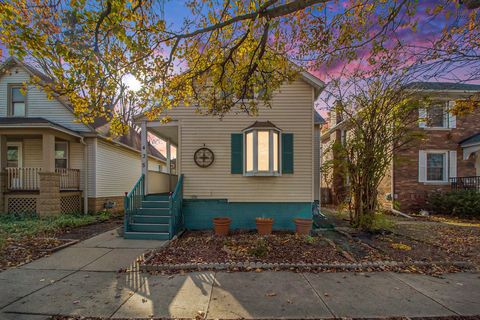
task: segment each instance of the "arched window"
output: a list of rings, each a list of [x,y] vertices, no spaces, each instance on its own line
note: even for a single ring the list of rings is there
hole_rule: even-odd
[[[273,176],[281,174],[281,156],[281,142],[280,140],[281,130],[272,123],[268,121],[263,122],[257,121],[252,125],[243,130],[244,140],[244,175],[251,176]]]

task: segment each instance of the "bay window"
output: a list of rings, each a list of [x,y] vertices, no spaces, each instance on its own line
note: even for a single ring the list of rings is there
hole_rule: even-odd
[[[280,174],[280,137],[281,131],[270,122],[257,122],[255,124],[244,130],[245,157],[244,161],[245,175],[250,176],[274,176]]]

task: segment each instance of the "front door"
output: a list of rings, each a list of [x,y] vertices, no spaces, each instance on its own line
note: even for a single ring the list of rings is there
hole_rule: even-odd
[[[8,173],[9,188],[14,189],[22,189],[22,171],[19,169],[23,167],[22,157],[22,142],[7,142],[7,168],[13,168]]]

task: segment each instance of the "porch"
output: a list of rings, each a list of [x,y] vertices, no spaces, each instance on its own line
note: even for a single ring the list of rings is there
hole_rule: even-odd
[[[42,215],[79,212],[82,210],[82,196],[84,167],[86,163],[85,156],[86,147],[82,142],[83,138],[78,134],[52,126],[47,128],[31,127],[23,126],[13,121],[17,126],[13,127],[6,124],[0,125],[0,212],[15,213],[36,213]]]

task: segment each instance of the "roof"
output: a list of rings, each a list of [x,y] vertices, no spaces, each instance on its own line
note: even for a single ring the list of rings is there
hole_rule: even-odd
[[[274,128],[278,129],[278,127],[271,122],[269,121],[255,121],[253,124],[243,130],[246,130],[256,128]]]
[[[459,143],[461,147],[466,147],[475,144],[480,144],[480,133],[478,133],[476,134],[471,136],[463,140]]]
[[[111,139],[112,142],[120,143],[130,147],[138,151],[141,151],[141,135],[131,126],[127,134]],[[148,154],[163,161],[167,160],[165,156],[148,141]],[[106,124],[102,126],[97,128],[97,132],[103,136],[109,139],[109,128],[110,124],[106,122]]]
[[[30,117],[32,118],[24,117],[0,117],[0,126],[7,127],[15,127],[19,125],[31,127],[43,128],[48,127],[71,134],[77,136],[81,136],[82,134],[76,131],[67,128],[54,122],[48,120],[40,117]]]
[[[301,71],[300,74],[301,78],[315,89],[315,99],[317,99],[320,94],[326,86],[324,82],[317,77],[310,73],[305,71]]]
[[[326,123],[325,119],[315,110],[314,111],[314,124],[322,124]]]
[[[407,87],[419,90],[440,91],[480,91],[480,85],[476,84],[459,83],[443,82],[412,82]]]

